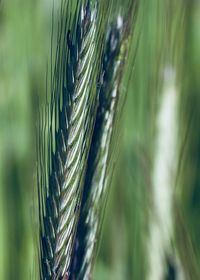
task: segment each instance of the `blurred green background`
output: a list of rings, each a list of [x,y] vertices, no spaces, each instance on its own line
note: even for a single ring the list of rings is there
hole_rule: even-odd
[[[98,280],[125,279],[143,280],[144,279],[161,280],[151,276],[151,261],[154,257],[154,248],[150,246],[152,216],[158,209],[154,200],[155,192],[153,175],[159,150],[159,140],[158,118],[164,101],[163,97],[168,88],[173,88],[176,99],[175,109],[177,116],[169,125],[171,129],[166,133],[171,135],[176,134],[174,168],[172,172],[173,186],[169,186],[171,193],[171,232],[167,233],[170,239],[163,263],[164,271],[164,279],[200,279],[200,142],[200,2],[196,0],[139,0],[137,18],[135,22],[135,30],[131,43],[132,54],[135,58],[134,65],[128,65],[121,91],[128,91],[121,128],[120,149],[116,170],[109,196],[99,255],[96,265],[94,279]],[[37,220],[35,195],[36,167],[35,130],[37,115],[37,95],[44,94],[48,56],[50,52],[52,1],[44,0],[1,0],[0,5],[0,279],[37,279],[37,233],[36,228]],[[173,278],[173,269],[180,275],[184,278]],[[126,78],[131,72],[131,78],[128,86]],[[161,214],[164,219],[161,224],[165,222],[165,216]],[[124,2],[117,1],[119,6]],[[172,150],[170,144],[168,153]],[[176,128],[174,133],[172,126]]]

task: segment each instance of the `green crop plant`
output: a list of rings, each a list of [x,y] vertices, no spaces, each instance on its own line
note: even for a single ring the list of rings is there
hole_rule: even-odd
[[[45,109],[39,114],[39,131],[37,144],[38,158],[38,182],[40,229],[40,244],[39,255],[40,275],[41,279],[87,279],[91,278],[102,221],[106,200],[107,190],[114,167],[113,153],[111,147],[115,145],[117,125],[122,99],[120,95],[120,84],[128,51],[128,41],[132,27],[135,5],[132,4],[126,18],[117,13],[115,21],[110,24],[108,11],[112,9],[107,5],[93,1],[84,1],[76,4],[74,11],[72,1],[63,1],[58,16],[57,44],[54,59],[53,43],[52,48],[51,64],[51,79],[50,86],[51,94],[47,95]]]
[[[199,213],[200,209],[199,174],[199,82],[200,60],[199,50],[200,42],[200,3],[194,0],[52,0],[0,0],[0,279],[46,279],[163,280],[171,279],[200,280]]]

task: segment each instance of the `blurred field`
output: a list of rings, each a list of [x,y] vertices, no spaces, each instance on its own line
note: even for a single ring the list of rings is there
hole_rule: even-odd
[[[156,256],[163,256],[165,279],[200,279],[200,226],[199,222],[200,208],[200,70],[200,2],[193,0],[140,0],[134,35],[132,39],[132,55],[136,55],[134,65],[128,65],[121,91],[128,91],[121,127],[118,162],[107,205],[103,234],[94,279],[99,280],[126,279],[143,280],[147,279],[161,280],[151,276],[157,268]],[[0,5],[0,279],[37,279],[37,257],[36,226],[37,222],[35,194],[36,165],[35,132],[37,105],[36,96],[45,94],[45,84],[48,58],[50,53],[50,45],[52,2],[45,0],[1,0]],[[162,114],[163,99],[169,93],[176,96],[168,105],[167,112],[174,112],[174,119],[168,118],[163,129],[166,133],[164,149],[159,149],[160,143],[159,114]],[[162,182],[156,190],[156,178],[163,174],[161,168],[165,163],[165,155],[172,162],[167,162],[165,184],[172,182],[166,189],[169,193],[169,205],[166,196],[162,197],[164,189]],[[151,246],[151,236],[154,223],[158,229],[157,243]],[[128,87],[126,78],[131,70],[131,77]],[[156,167],[158,158],[161,159],[160,169]],[[166,201],[166,215],[161,213]],[[173,278],[173,268],[180,278]],[[156,198],[157,189],[161,195]]]

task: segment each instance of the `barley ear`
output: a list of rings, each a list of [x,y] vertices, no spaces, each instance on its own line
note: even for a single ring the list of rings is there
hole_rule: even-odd
[[[62,1],[58,29],[57,44],[55,56],[55,64],[52,68],[51,91],[49,100],[47,99],[45,107],[40,116],[41,121],[39,126],[38,149],[38,186],[40,229],[40,279],[68,279],[75,234],[79,215],[79,208],[83,186],[83,181],[89,150],[96,113],[97,101],[97,94],[96,87],[98,72],[98,63],[101,50],[101,46],[98,25],[98,6],[91,1],[77,1],[75,12],[71,13],[74,2],[72,1]]]
[[[120,104],[122,101],[120,94],[120,86],[123,72],[128,50],[128,40],[130,29],[129,23],[125,22],[122,16],[118,15],[116,21],[108,27],[107,36],[102,62],[103,83],[100,92],[100,96],[95,125],[89,157],[86,175],[80,216],[76,238],[75,248],[72,265],[70,279],[91,279],[98,248],[101,229],[107,195],[114,167],[114,159],[112,149],[114,142],[117,142],[116,136],[118,119],[120,112]]]

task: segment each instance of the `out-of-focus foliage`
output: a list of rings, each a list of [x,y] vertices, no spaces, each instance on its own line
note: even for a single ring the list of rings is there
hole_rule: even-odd
[[[130,279],[141,280],[148,278],[148,244],[149,228],[152,204],[152,174],[157,148],[156,144],[157,134],[156,122],[162,95],[164,69],[169,66],[175,70],[178,95],[178,116],[177,159],[178,163],[174,193],[173,209],[174,231],[172,238],[172,246],[180,261],[187,279],[200,280],[199,264],[200,260],[200,226],[199,222],[200,204],[200,129],[199,125],[200,115],[200,81],[199,77],[200,65],[200,2],[193,0],[139,0],[136,31],[131,39],[133,56],[136,50],[135,65],[128,65],[125,80],[131,70],[127,99],[125,106],[120,137],[120,153],[113,182],[108,201],[103,234],[94,279]],[[45,94],[46,71],[51,71],[47,63],[50,52],[50,42],[52,11],[52,2],[45,0],[1,0],[0,5],[0,279],[36,279],[37,252],[36,231],[37,218],[35,196],[35,130],[37,105],[36,96]],[[124,1],[117,0],[118,5],[125,5]],[[123,85],[121,89],[124,93],[128,89]]]

